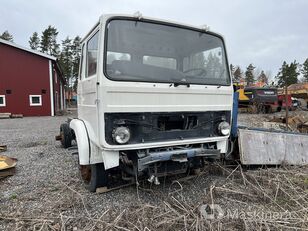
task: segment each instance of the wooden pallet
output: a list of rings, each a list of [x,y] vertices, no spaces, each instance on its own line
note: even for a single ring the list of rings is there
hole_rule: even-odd
[[[11,117],[11,113],[0,113],[0,119],[9,119]]]
[[[7,145],[0,145],[0,152],[8,151],[7,150]]]

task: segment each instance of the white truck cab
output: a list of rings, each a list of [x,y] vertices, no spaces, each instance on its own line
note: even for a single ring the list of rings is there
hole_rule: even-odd
[[[78,117],[61,126],[62,144],[67,147],[71,145],[71,140],[75,138],[78,148],[81,175],[89,190],[94,191],[99,187],[108,187],[108,180],[113,172],[121,172],[122,180],[133,180],[137,177],[145,177],[148,181],[159,184],[159,177],[171,174],[182,173],[202,167],[204,160],[222,158],[228,151],[228,140],[230,131],[233,91],[224,40],[222,36],[207,29],[168,21],[144,17],[139,15],[103,15],[82,41],[82,53],[78,86]]]

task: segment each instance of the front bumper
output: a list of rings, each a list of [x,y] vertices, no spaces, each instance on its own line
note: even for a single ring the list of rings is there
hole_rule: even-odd
[[[138,158],[138,171],[142,171],[152,164],[163,161],[173,161],[182,163],[187,162],[188,162],[188,159],[197,157],[218,158],[220,157],[220,150],[216,149],[208,149],[201,147],[199,148],[183,148],[172,150],[167,150],[155,152],[149,152],[146,156]]]

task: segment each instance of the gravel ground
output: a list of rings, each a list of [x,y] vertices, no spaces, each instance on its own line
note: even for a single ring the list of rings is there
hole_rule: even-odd
[[[158,205],[165,198],[177,190],[181,190],[181,197],[185,198],[185,202],[193,205],[204,201],[212,185],[226,180],[226,175],[218,167],[206,171],[198,177],[180,184],[172,184],[170,179],[160,185],[151,188],[147,185],[143,186],[137,190],[135,185],[103,194],[90,193],[85,189],[79,176],[77,156],[73,155],[67,150],[61,148],[60,143],[54,140],[59,131],[59,125],[66,120],[66,115],[57,117],[29,117],[21,119],[14,119],[0,120],[0,144],[7,144],[8,150],[4,154],[18,159],[15,175],[0,180],[0,230],[84,230],[99,229],[97,225],[98,219],[106,210],[116,212],[133,209],[135,203]],[[266,119],[269,115],[260,115],[240,114],[239,119],[241,125],[253,124],[255,126],[262,126],[258,123]],[[229,208],[240,207],[237,202],[231,202],[221,197],[218,202]]]
[[[59,142],[55,141],[55,137],[59,132],[59,125],[66,120],[66,117],[62,117],[28,117],[21,119],[0,120],[0,143],[8,145],[8,150],[4,154],[18,159],[16,174],[0,181],[0,202],[1,208],[0,215],[7,220],[0,220],[0,230],[14,230],[20,227],[23,229],[28,228],[32,230],[33,226],[37,223],[41,224],[40,220],[48,219],[55,222],[50,222],[57,230],[62,222],[58,218],[62,216],[66,223],[68,229],[76,227],[82,230],[89,220],[83,218],[86,214],[94,217],[110,208],[122,209],[138,200],[144,203],[153,203],[157,198],[146,190],[139,190],[138,195],[135,186],[128,187],[107,193],[103,194],[90,193],[85,189],[79,176],[77,156],[71,155],[69,151],[62,148]],[[189,195],[188,200],[194,201],[198,201],[202,195],[204,190],[213,179],[211,177],[199,179],[198,184],[193,184],[185,190],[185,194]],[[163,191],[167,195],[169,190],[173,190],[173,185],[167,184],[155,187],[155,191]],[[69,217],[73,217],[75,219],[68,219]],[[19,220],[14,220],[15,216]],[[31,219],[40,219],[36,221]],[[31,222],[26,219],[29,218]]]

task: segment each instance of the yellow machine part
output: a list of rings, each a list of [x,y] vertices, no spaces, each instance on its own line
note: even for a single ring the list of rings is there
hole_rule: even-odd
[[[17,160],[16,159],[5,156],[0,155],[0,171],[3,170],[15,167],[16,165]]]
[[[249,98],[245,95],[244,90],[244,88],[241,88],[236,91],[239,93],[239,101],[249,101]]]

